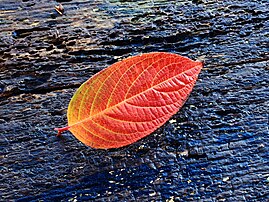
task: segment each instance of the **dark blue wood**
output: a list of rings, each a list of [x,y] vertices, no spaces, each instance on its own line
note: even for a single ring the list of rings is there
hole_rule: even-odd
[[[268,65],[269,23],[268,1],[246,1],[240,0],[230,1],[164,1],[160,0],[116,1],[62,1],[64,15],[59,15],[53,7],[59,3],[51,1],[29,1],[1,0],[0,5],[0,137],[0,201],[168,201],[269,201],[269,145],[268,141],[269,81]],[[80,84],[105,67],[123,58],[150,51],[161,51],[174,52],[195,59],[204,60],[205,64],[198,81],[186,104],[169,122],[149,136],[127,147],[110,150],[97,150],[84,146],[68,132],[58,139],[53,128],[66,125],[66,111],[70,98]]]

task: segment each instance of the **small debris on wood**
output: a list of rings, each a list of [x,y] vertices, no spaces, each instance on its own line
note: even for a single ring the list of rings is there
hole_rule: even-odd
[[[63,8],[62,4],[57,5],[59,6],[55,6],[55,10],[61,15],[63,15],[64,11],[64,6]]]

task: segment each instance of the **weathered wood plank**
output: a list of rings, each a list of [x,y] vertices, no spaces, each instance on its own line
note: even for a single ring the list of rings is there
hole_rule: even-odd
[[[65,14],[61,16],[54,10],[55,2],[47,1],[10,1],[2,0],[0,8],[0,125],[1,169],[0,178],[1,200],[35,201],[41,199],[49,201],[55,200],[136,201],[162,201],[174,199],[176,201],[225,201],[266,201],[269,197],[269,164],[268,122],[269,100],[268,48],[269,36],[268,11],[269,3],[265,1],[165,1],[161,0],[147,1],[67,1],[63,3]],[[205,67],[193,92],[182,110],[171,119],[165,126],[138,142],[127,147],[113,150],[95,150],[83,145],[68,133],[61,138],[56,138],[53,127],[66,125],[66,111],[69,100],[77,87],[92,75],[116,61],[128,56],[151,51],[167,51],[205,60]]]

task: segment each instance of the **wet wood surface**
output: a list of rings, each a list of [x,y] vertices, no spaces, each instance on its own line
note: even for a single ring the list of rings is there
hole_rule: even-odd
[[[269,201],[269,145],[268,140],[269,82],[269,48],[269,4],[267,0],[245,1],[212,1],[208,0],[190,1],[141,0],[135,1],[108,0],[82,1],[61,1],[65,12],[61,16],[54,8],[60,2],[27,0],[19,1],[0,0],[0,149],[0,193],[1,201],[68,201],[234,201]],[[66,112],[69,101],[76,89],[85,81],[100,70],[121,59],[138,54],[153,51],[173,52],[206,62],[194,89],[184,107],[163,126],[149,136],[127,147],[110,150],[96,150],[83,145],[68,132],[60,138],[55,137],[56,132],[52,128],[66,125]]]

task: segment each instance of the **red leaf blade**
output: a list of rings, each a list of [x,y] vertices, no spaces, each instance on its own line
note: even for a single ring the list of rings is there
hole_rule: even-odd
[[[74,95],[70,102],[68,109],[68,127],[66,128],[72,132],[74,136],[87,145],[96,148],[118,148],[132,143],[150,134],[162,125],[182,107],[189,95],[196,81],[202,66],[201,62],[194,61],[176,54],[168,53],[160,53],[154,52],[128,58],[114,64],[95,75],[83,84],[81,86]],[[57,129],[60,135],[63,129]]]

